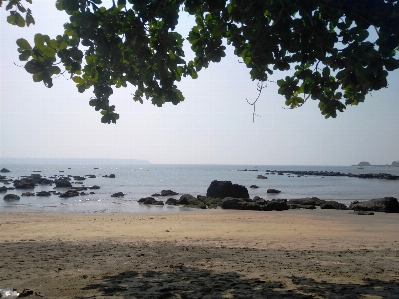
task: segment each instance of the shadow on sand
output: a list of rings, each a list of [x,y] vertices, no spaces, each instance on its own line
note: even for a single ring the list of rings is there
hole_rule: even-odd
[[[76,297],[76,299],[84,299],[104,297],[127,298],[191,299],[200,298],[211,298],[215,299],[230,298],[291,298],[295,299],[302,298],[384,298],[399,299],[399,282],[386,282],[372,279],[364,280],[364,284],[337,284],[326,282],[319,282],[312,279],[300,277],[291,277],[292,285],[288,286],[282,282],[267,282],[257,279],[249,279],[235,272],[219,272],[191,267],[182,266],[166,272],[158,271],[148,271],[143,274],[133,271],[124,272],[113,276],[104,276],[102,283],[89,285],[82,289],[91,296]]]

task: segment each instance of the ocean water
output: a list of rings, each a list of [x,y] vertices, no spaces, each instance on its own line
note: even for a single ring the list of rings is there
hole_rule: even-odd
[[[180,207],[168,206],[144,206],[137,202],[140,198],[169,189],[182,194],[187,193],[193,195],[205,195],[208,187],[213,180],[228,180],[247,187],[251,198],[255,196],[259,196],[265,199],[283,198],[290,199],[316,196],[322,199],[336,200],[348,205],[354,200],[365,200],[390,196],[399,198],[399,180],[362,179],[343,176],[338,177],[271,175],[266,175],[267,170],[276,171],[330,171],[355,174],[364,173],[388,173],[394,175],[399,175],[399,167],[380,167],[374,166],[361,169],[350,166],[346,167],[332,166],[285,166],[213,165],[156,165],[152,164],[140,165],[106,164],[1,164],[0,168],[6,167],[11,173],[2,173],[5,177],[15,179],[35,173],[47,178],[51,176],[78,176],[95,175],[97,178],[86,178],[82,184],[73,184],[73,186],[89,186],[98,185],[101,189],[84,191],[87,193],[94,190],[95,194],[64,199],[54,195],[47,197],[28,197],[22,196],[19,201],[10,202],[2,200],[3,196],[8,193],[20,195],[24,192],[29,191],[34,192],[54,190],[55,185],[39,185],[33,190],[9,190],[5,193],[0,193],[0,211],[35,211],[58,212],[87,213],[148,213],[193,212],[193,210]],[[279,194],[275,195],[265,193],[270,187],[283,191]],[[110,196],[117,192],[125,193],[124,198],[114,198]],[[265,175],[269,179],[256,179],[259,174]],[[115,178],[102,177],[111,174],[115,174]],[[250,189],[250,185],[257,185],[259,189]],[[60,189],[58,191],[64,192],[68,189]],[[244,169],[256,171],[239,171]]]

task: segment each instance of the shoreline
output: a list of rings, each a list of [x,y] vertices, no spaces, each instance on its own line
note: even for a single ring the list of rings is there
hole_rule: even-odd
[[[0,212],[0,280],[3,287],[14,287],[20,292],[25,288],[35,292],[27,298],[38,298],[42,295],[48,298],[275,298],[283,296],[295,298],[396,298],[399,288],[399,236],[398,232],[399,214],[376,213],[372,216],[360,216],[346,211],[317,209],[261,212],[225,210],[199,210],[192,213],[158,214],[70,214],[31,212]]]

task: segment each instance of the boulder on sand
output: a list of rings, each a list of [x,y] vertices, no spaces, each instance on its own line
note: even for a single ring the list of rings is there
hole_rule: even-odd
[[[17,195],[13,194],[8,194],[6,195],[5,195],[3,199],[6,201],[11,201],[18,200],[21,198]]]
[[[384,197],[386,198],[374,199],[367,201],[361,202],[355,201],[350,204],[349,208],[350,210],[361,211],[385,212],[388,213],[399,213],[399,204],[397,199],[392,197]]]
[[[247,188],[244,186],[236,184],[232,184],[232,182],[230,181],[219,181],[216,180],[212,181],[209,187],[208,186],[206,197],[211,198],[224,198],[228,197],[239,198],[249,198],[249,194]]]

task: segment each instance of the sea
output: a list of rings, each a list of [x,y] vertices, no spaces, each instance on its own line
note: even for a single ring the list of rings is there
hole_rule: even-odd
[[[373,179],[361,179],[356,177],[340,176],[299,176],[286,174],[278,175],[278,171],[328,171],[357,174],[364,173],[387,173],[393,175],[399,175],[399,167],[369,166],[360,169],[355,166],[315,166],[241,165],[169,165],[147,164],[128,164],[119,162],[102,164],[96,163],[29,164],[17,163],[1,163],[0,168],[9,169],[10,173],[0,173],[8,178],[16,179],[33,174],[39,174],[43,177],[78,176],[87,177],[81,184],[72,179],[73,186],[101,186],[97,190],[88,190],[85,195],[68,198],[61,198],[55,194],[48,197],[28,196],[21,196],[23,192],[55,191],[55,185],[39,185],[31,190],[9,190],[5,193],[0,193],[0,212],[15,211],[35,211],[65,213],[170,213],[193,212],[193,209],[166,205],[162,206],[148,206],[138,203],[139,198],[148,197],[163,190],[170,190],[180,193],[174,198],[179,198],[180,194],[205,195],[212,180],[230,181],[247,187],[250,197],[259,196],[267,200],[276,199],[288,199],[310,197],[316,197],[327,200],[334,200],[348,205],[355,200],[362,201],[375,198],[390,197],[399,198],[399,180]],[[20,195],[20,201],[6,201],[2,200],[6,193]],[[281,190],[280,194],[267,194],[269,188]],[[117,192],[123,192],[125,197],[121,198],[110,197]],[[258,179],[257,175],[264,175],[268,179]],[[64,192],[68,189],[57,188],[59,192]],[[255,185],[260,188],[252,189],[250,185]],[[109,178],[110,174],[115,174],[115,178]],[[170,198],[157,197],[157,200]],[[87,178],[92,174],[96,178]],[[13,187],[9,183],[6,187]],[[87,194],[92,191],[96,194]],[[0,187],[5,184],[0,182]]]

